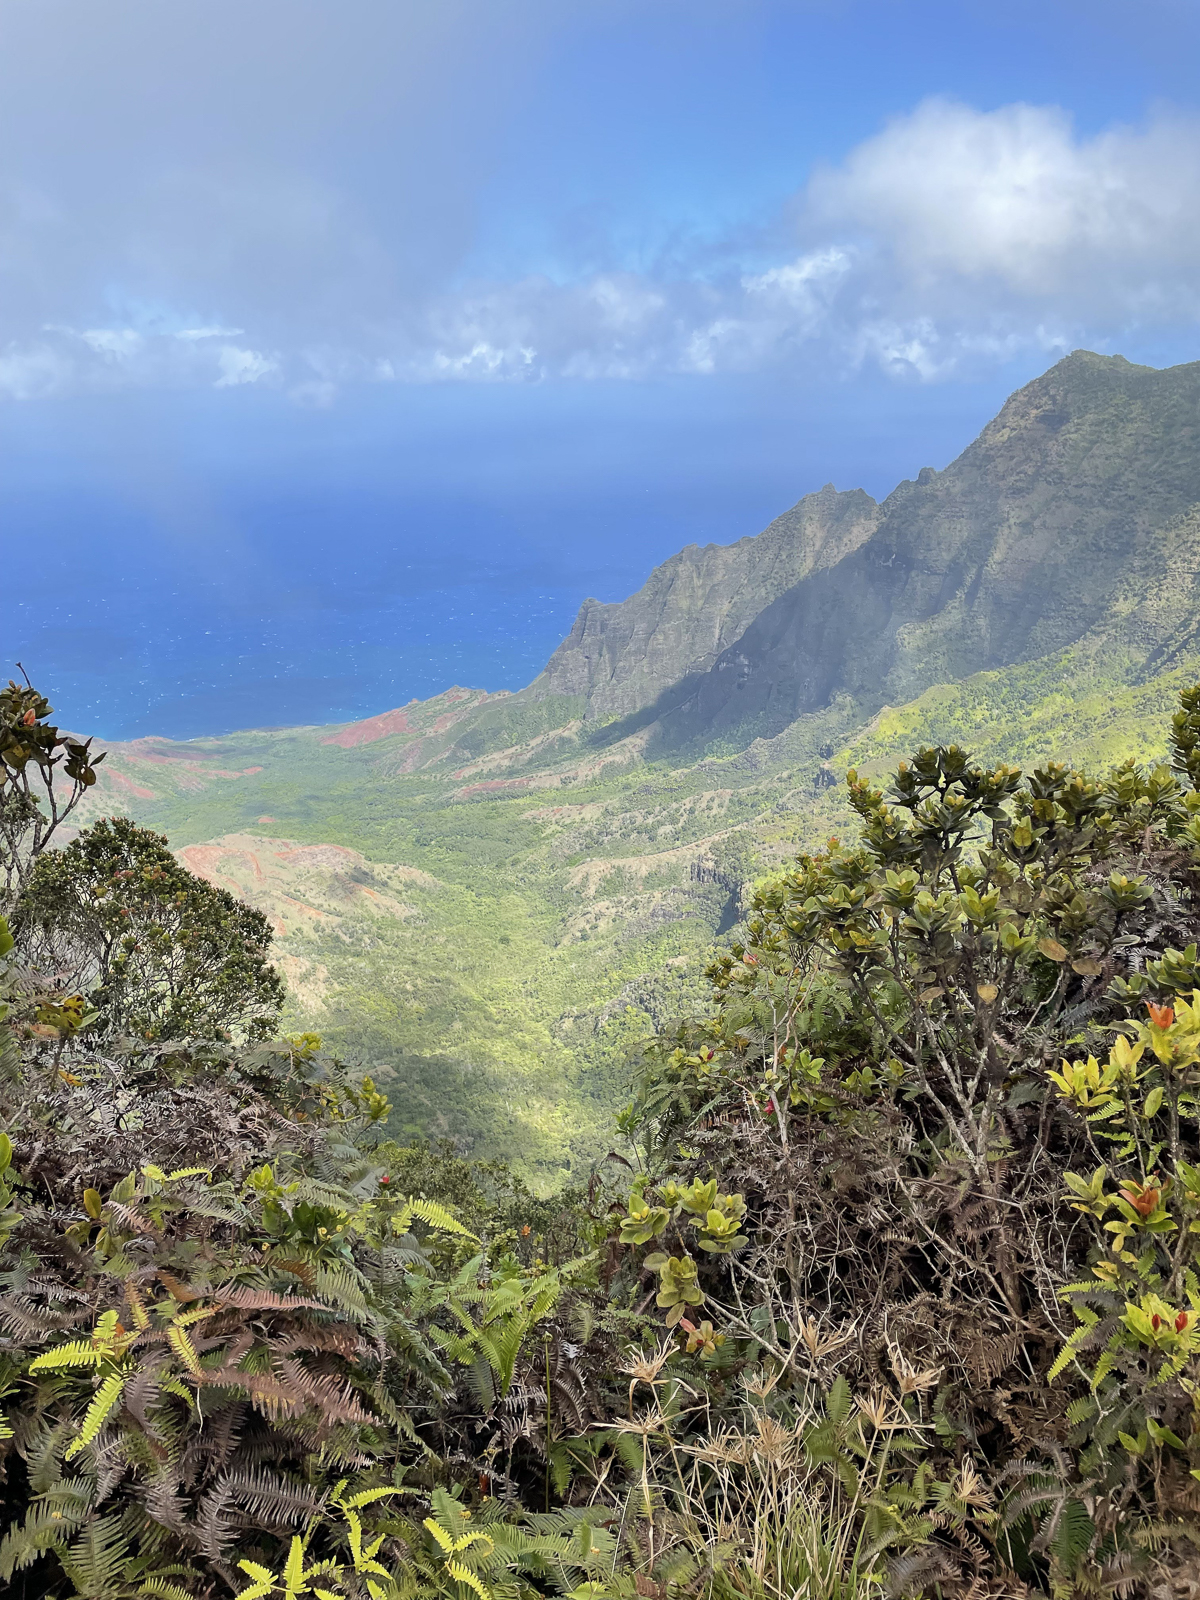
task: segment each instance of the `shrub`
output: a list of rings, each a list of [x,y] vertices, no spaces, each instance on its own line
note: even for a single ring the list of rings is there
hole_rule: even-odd
[[[642,1207],[667,1207],[681,1184],[702,1174],[747,1199],[747,1247],[696,1262],[696,1309],[783,1374],[809,1360],[828,1384],[839,1371],[864,1393],[892,1382],[897,1360],[936,1379],[907,1410],[921,1444],[908,1472],[947,1479],[968,1458],[1004,1504],[995,1557],[1063,1585],[1120,1581],[1145,1560],[1145,1548],[1189,1527],[1200,1469],[1197,1242],[1200,1231],[1200,1015],[1194,1012],[1200,933],[1200,689],[1185,694],[1172,728],[1172,763],[1143,772],[1129,762],[1101,780],[1062,767],[979,769],[960,748],[920,750],[886,788],[849,773],[850,800],[862,822],[857,843],[832,840],[755,893],[744,938],[711,969],[717,1004],[708,1022],[662,1038],[650,1053],[626,1125],[640,1143],[648,1177],[638,1191]]]
[[[15,914],[14,933],[26,959],[70,990],[86,992],[107,1032],[156,1039],[215,1039],[239,1032],[254,1041],[274,1032],[284,997],[283,983],[267,959],[273,929],[264,915],[183,868],[164,838],[121,817],[94,822],[62,849],[42,852],[29,874]]]

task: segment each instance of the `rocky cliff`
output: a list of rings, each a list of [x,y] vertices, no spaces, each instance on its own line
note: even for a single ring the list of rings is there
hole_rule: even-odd
[[[1177,543],[1200,499],[1200,362],[1161,371],[1078,351],[1014,395],[970,447],[944,471],[903,483],[883,502],[870,535],[836,563],[817,566],[766,606],[718,657],[681,703],[663,702],[658,742],[667,747],[719,737],[770,735],[843,694],[865,709],[908,701],[933,684],[1051,654],[1107,623],[1115,624],[1178,559]]]
[[[655,570],[641,590],[618,604],[585,600],[572,629],[528,694],[586,696],[588,720],[624,716],[650,705],[689,677],[706,672],[763,609],[807,575],[833,567],[870,537],[879,522],[880,506],[861,489],[839,494],[831,484],[805,497],[758,535],[727,545],[688,546]]]

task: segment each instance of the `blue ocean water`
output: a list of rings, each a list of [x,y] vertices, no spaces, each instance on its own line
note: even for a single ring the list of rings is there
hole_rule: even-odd
[[[653,566],[684,545],[752,535],[801,495],[829,481],[882,494],[926,464],[942,466],[969,441],[1025,372],[954,390],[860,383],[817,392],[728,382],[358,390],[325,411],[304,411],[279,393],[121,394],[11,406],[0,414],[0,675],[21,662],[70,727],[112,739],[154,734],[185,738],[248,727],[349,720],[455,685],[514,690],[533,678],[567,630],[585,596],[616,601],[639,587]]]

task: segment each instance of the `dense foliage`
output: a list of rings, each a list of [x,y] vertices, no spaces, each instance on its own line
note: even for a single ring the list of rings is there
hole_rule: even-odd
[[[980,1471],[989,1487],[973,1532],[1030,1581],[1045,1577],[1064,1589],[1122,1582],[1172,1533],[1191,1538],[1200,1472],[1200,1416],[1196,1409],[1200,1148],[1197,865],[1200,860],[1200,692],[1185,693],[1171,733],[1175,770],[1124,765],[1099,782],[1063,767],[979,769],[958,747],[921,750],[884,792],[850,772],[850,798],[863,823],[858,844],[830,843],[757,893],[745,937],[716,967],[717,1013],[654,1056],[632,1118],[652,1171],[680,1149],[748,1200],[750,1246],[732,1259],[720,1291],[725,1329],[760,1340],[786,1369],[825,1346],[838,1370],[865,1389],[907,1372],[912,1399],[890,1410],[900,1507],[911,1493],[931,1510],[929,1472]],[[904,1569],[946,1582],[974,1548],[933,1539]]]
[[[11,924],[0,925],[0,1465],[0,1580],[20,1597],[369,1596],[371,1600],[534,1600],[535,1596],[758,1599],[1188,1592],[1200,1566],[1200,688],[1185,693],[1171,729],[1172,764],[1093,777],[1060,766],[980,768],[957,746],[922,749],[885,788],[850,773],[860,838],[804,856],[756,891],[743,932],[714,966],[711,1016],[663,1032],[644,1049],[620,1148],[578,1189],[540,1201],[500,1163],[386,1139],[387,1097],[308,1036],[270,1040],[269,929],[231,901],[198,901],[160,839],[118,821],[94,822],[63,849],[26,830]],[[28,742],[56,748],[40,699]]]
[[[96,779],[96,769],[105,757],[91,754],[91,741],[77,739],[50,722],[51,706],[32,686],[11,681],[0,694],[0,914],[9,909],[20,892],[30,870]]]
[[[99,819],[61,850],[40,852],[16,906],[12,923],[30,960],[42,971],[54,973],[68,988],[87,991],[108,1032],[152,1039],[213,1039],[235,1030],[257,1040],[275,1032],[284,992],[281,979],[265,958],[272,934],[265,916],[181,867],[164,838],[123,818]]]

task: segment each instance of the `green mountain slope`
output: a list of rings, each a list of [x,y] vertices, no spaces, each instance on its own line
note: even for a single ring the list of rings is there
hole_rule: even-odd
[[[1052,653],[1109,619],[1135,570],[1150,582],[1163,567],[1165,533],[1200,500],[1200,363],[1159,371],[1078,351],[1012,397],[974,443],[941,474],[928,469],[887,497],[876,532],[838,565],[809,576],[772,602],[716,662],[683,705],[666,711],[658,740],[665,746],[776,732],[845,693],[866,709],[910,700],[932,684]]]
[[[587,719],[624,716],[649,706],[690,678],[706,672],[769,603],[811,573],[830,569],[869,538],[879,523],[880,507],[862,490],[838,493],[831,484],[804,498],[757,536],[726,546],[687,547],[658,568],[639,592],[616,605],[585,600],[571,632],[525,695],[582,696]]]
[[[603,1155],[605,1127],[623,1095],[629,1049],[655,1024],[705,1001],[701,970],[712,943],[736,922],[742,885],[798,847],[846,826],[839,779],[850,764],[881,770],[921,741],[963,742],[991,760],[1155,758],[1176,689],[1200,673],[1200,364],[1161,372],[1079,352],[1018,393],[953,466],[901,486],[879,507],[863,493],[810,495],[757,539],[680,553],[619,607],[586,603],[570,636],[532,686],[513,696],[460,689],[349,726],[248,732],[182,744],[146,739],[112,748],[92,810],[124,810],[166,831],[188,864],[262,906],[273,918],[295,1026],[312,1026],[371,1066],[390,1065],[395,1130],[446,1133],[481,1153],[510,1155],[543,1186]]]

